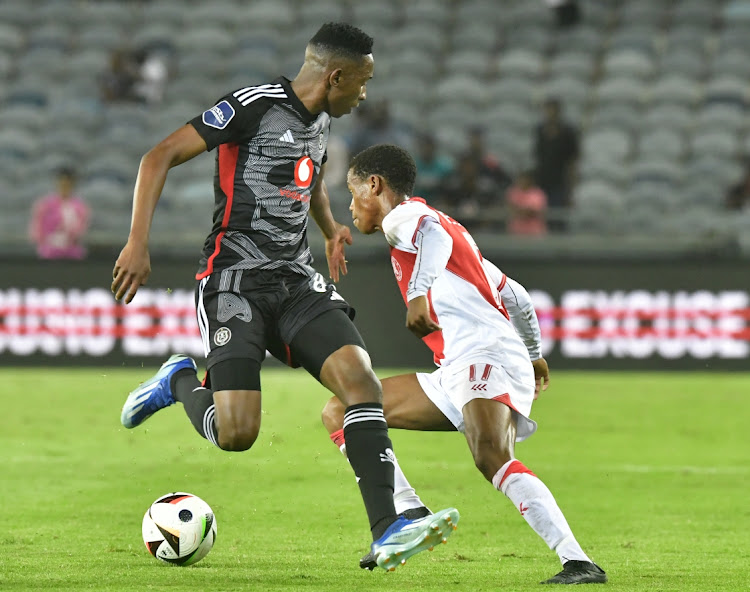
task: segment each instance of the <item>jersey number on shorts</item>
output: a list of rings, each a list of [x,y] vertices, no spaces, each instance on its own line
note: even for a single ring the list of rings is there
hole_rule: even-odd
[[[326,282],[325,278],[319,273],[315,273],[317,274],[313,277],[312,286],[313,290],[320,293],[324,293],[328,291],[330,286],[330,294],[329,298],[332,300],[344,300],[342,296],[338,293],[335,286]]]

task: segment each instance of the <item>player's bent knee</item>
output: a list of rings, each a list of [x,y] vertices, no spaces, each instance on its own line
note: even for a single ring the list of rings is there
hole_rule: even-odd
[[[503,441],[491,436],[474,438],[470,444],[476,467],[487,479],[491,481],[496,472],[506,463],[513,458],[513,451]]]
[[[321,419],[328,432],[332,433],[342,428],[345,411],[343,404],[336,397],[332,397],[326,404],[321,413]]]
[[[221,450],[238,452],[250,449],[256,441],[259,434],[259,426],[253,425],[248,426],[236,426],[225,429],[218,429],[218,443]]]
[[[329,356],[326,360],[321,370],[321,382],[338,397],[345,406],[363,403],[382,403],[382,388],[379,380],[372,369],[369,356],[363,348],[353,345],[346,345]]]

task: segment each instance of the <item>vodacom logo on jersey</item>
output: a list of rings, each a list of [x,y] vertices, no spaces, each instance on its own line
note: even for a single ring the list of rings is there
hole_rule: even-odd
[[[313,178],[314,166],[312,159],[308,156],[304,156],[295,163],[294,174],[295,182],[298,187],[305,189],[309,187]]]
[[[296,186],[302,189],[306,189],[310,187],[313,178],[314,170],[314,164],[312,160],[309,156],[303,156],[295,163],[294,170],[294,179]],[[293,190],[281,188],[280,193],[285,197],[304,202],[309,202],[310,196]]]

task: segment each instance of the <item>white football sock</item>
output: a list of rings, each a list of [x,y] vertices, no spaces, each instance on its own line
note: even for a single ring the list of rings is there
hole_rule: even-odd
[[[423,507],[425,506],[415,491],[406,478],[394,454],[394,503],[397,515],[405,511],[405,510]],[[339,446],[340,451],[346,456],[346,444],[336,442]]]
[[[492,480],[493,485],[510,499],[531,527],[558,555],[562,564],[570,560],[591,561],[579,545],[552,494],[543,482],[519,461],[511,460],[500,468]]]
[[[394,454],[394,503],[397,514],[400,514],[406,510],[425,506],[415,491],[406,478]]]

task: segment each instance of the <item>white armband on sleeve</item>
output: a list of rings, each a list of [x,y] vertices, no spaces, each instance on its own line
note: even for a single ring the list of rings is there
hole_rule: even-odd
[[[414,269],[407,288],[407,302],[417,297],[426,295],[436,279],[445,269],[452,253],[453,239],[436,219],[425,215],[416,231],[413,243],[417,250]]]
[[[537,316],[529,294],[524,287],[517,282],[506,276],[506,281],[500,292],[501,298],[509,314],[512,324],[526,346],[532,361],[542,358],[541,345],[541,332]]]

